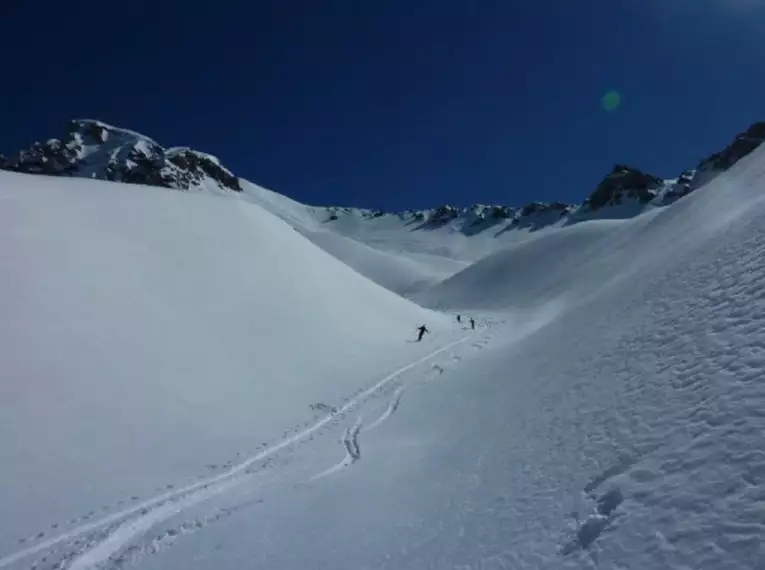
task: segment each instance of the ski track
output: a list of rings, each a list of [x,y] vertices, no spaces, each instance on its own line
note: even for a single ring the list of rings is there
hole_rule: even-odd
[[[394,414],[400,404],[401,398],[405,389],[405,386],[399,386],[394,393],[392,398],[386,410],[371,424],[363,429],[364,432],[374,429],[380,425]]]
[[[394,392],[388,406],[378,418],[372,423],[365,427],[362,424],[362,417],[358,418],[356,424],[351,428],[346,428],[343,436],[341,440],[346,450],[346,455],[341,461],[325,470],[312,477],[308,480],[309,483],[333,474],[351,465],[361,458],[360,446],[358,442],[358,437],[361,433],[365,433],[378,427],[391,417],[397,410],[406,387],[407,386],[402,384]],[[433,363],[431,367],[431,372],[436,372],[439,376],[445,372],[445,368],[437,363]],[[459,362],[461,357],[453,354],[449,357],[455,362]]]
[[[343,443],[347,453],[350,458],[352,463],[360,459],[361,457],[361,453],[358,441],[358,436],[361,430],[363,420],[360,415],[353,427],[346,431],[343,439]]]
[[[133,539],[147,532],[151,527],[165,519],[229,489],[232,485],[229,480],[244,472],[253,464],[269,457],[286,448],[311,436],[352,409],[361,402],[406,372],[454,347],[466,342],[475,336],[489,330],[488,322],[468,335],[439,348],[387,375],[369,388],[357,391],[337,410],[337,414],[326,416],[306,428],[259,452],[225,471],[179,488],[169,485],[167,492],[145,500],[131,507],[86,524],[79,526],[27,548],[0,558],[0,568],[4,568],[33,555],[47,550],[63,542],[75,539],[82,535],[119,522],[137,513],[149,511],[127,524],[120,525],[116,531],[87,551],[79,555],[71,564],[70,569],[83,570],[92,568],[106,560]],[[161,504],[186,495],[190,495],[171,508]]]
[[[309,479],[310,482],[326,477],[339,471],[353,464],[361,458],[361,454],[358,439],[359,434],[362,428],[362,418],[360,415],[353,426],[345,429],[341,440],[346,452],[345,457],[338,463],[332,466]]]
[[[155,525],[179,513],[185,509],[211,496],[221,493],[236,485],[239,481],[236,478],[229,480],[217,487],[208,489],[206,493],[194,494],[178,502],[171,502],[152,510],[147,514],[120,526],[104,540],[98,543],[92,548],[86,551],[75,559],[70,565],[68,570],[83,570],[96,567],[107,560],[132,539],[142,535]]]
[[[180,537],[197,532],[203,528],[235,514],[245,508],[264,503],[264,499],[258,498],[239,503],[231,507],[221,508],[206,516],[185,521],[175,526],[168,528],[144,542],[133,545],[122,552],[115,562],[121,565],[126,561],[133,564],[147,555],[154,555],[172,546]],[[275,478],[261,485],[262,486],[274,482]]]
[[[343,469],[352,464],[354,460],[346,453],[346,456],[338,463],[315,475],[308,480],[309,483],[324,478],[333,474]]]
[[[353,464],[361,458],[361,451],[358,439],[360,433],[369,431],[378,427],[395,413],[399,405],[405,386],[402,385],[396,389],[388,406],[384,412],[371,424],[363,428],[361,415],[352,428],[346,428],[342,440],[341,440],[346,451],[345,457],[338,463],[310,478],[309,483],[333,474]]]
[[[358,441],[358,437],[361,433],[365,433],[378,427],[391,417],[398,409],[403,394],[407,386],[403,384],[394,391],[388,406],[376,420],[366,427],[362,426],[362,419],[360,416],[352,428],[346,428],[343,436],[341,440],[346,451],[346,455],[341,461],[325,470],[312,477],[308,480],[308,483],[324,478],[337,472],[353,464],[361,458],[361,449]],[[445,368],[437,363],[433,363],[431,367],[431,372],[436,372],[439,376],[445,372]],[[459,362],[462,358],[457,355],[451,354],[450,357],[454,362]]]

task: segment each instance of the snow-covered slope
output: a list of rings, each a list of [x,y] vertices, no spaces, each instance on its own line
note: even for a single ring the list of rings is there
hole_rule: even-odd
[[[631,224],[620,221],[605,221],[599,220],[564,228],[509,247],[486,257],[417,296],[417,300],[425,305],[444,306],[461,309],[515,311],[545,303],[574,302],[586,299],[613,278],[606,256],[620,263],[625,242],[615,238],[628,232]],[[634,219],[642,225],[651,214]],[[479,289],[482,295],[475,295]]]
[[[389,390],[360,404],[331,433],[295,450],[290,465],[267,467],[202,505],[198,501],[171,514],[159,509],[124,526],[74,560],[78,570],[107,559],[107,566],[134,565],[146,570],[165,568],[399,568],[525,568],[758,569],[765,555],[765,455],[761,450],[765,429],[763,375],[762,285],[765,281],[765,152],[759,150],[725,175],[671,207],[632,221],[615,221],[588,234],[561,232],[592,253],[607,235],[623,240],[599,266],[596,257],[569,252],[575,261],[553,270],[553,282],[540,282],[541,298],[533,301],[534,278],[511,289],[529,303],[518,312],[510,295],[503,299],[492,281],[463,282],[478,303],[489,286],[501,312],[485,312],[492,321],[467,344],[455,346],[428,362],[401,372]],[[600,282],[598,292],[578,298],[587,281],[580,264],[586,262]],[[562,242],[539,239],[534,252],[549,261]],[[483,277],[499,280],[499,258],[480,264]],[[523,255],[519,257],[538,279],[543,273]],[[570,282],[576,295],[560,295]]]
[[[0,361],[3,372],[0,456],[9,460],[0,475],[0,570],[217,569],[524,568],[759,569],[765,556],[765,416],[763,306],[765,270],[765,149],[747,147],[708,183],[689,192],[697,171],[663,182],[619,167],[601,189],[609,192],[603,215],[577,209],[551,222],[470,233],[444,208],[445,222],[357,210],[336,211],[336,218],[245,182],[237,200],[93,182],[2,174],[0,180],[0,257],[11,269],[0,287]],[[422,304],[478,318],[477,329],[417,306],[371,282],[362,273],[391,289],[404,289]],[[406,342],[421,321],[432,330],[422,343]],[[549,219],[556,208],[533,211]]]
[[[303,205],[289,198],[246,181],[242,181],[242,199],[253,202],[284,220],[312,242],[361,274],[395,293],[408,296],[434,285],[465,267],[468,262],[452,258],[448,255],[422,253],[404,243],[402,223],[396,223],[386,228],[376,227],[377,240],[366,238],[362,233],[351,231],[343,232],[327,225],[326,209]],[[427,239],[424,249],[431,243]]]
[[[511,280],[522,279],[533,281],[537,275],[554,282],[554,274],[547,271],[544,265],[573,264],[580,258],[582,275],[588,275],[585,257],[600,259],[606,255],[620,255],[624,239],[630,239],[647,218],[666,208],[726,171],[765,141],[763,123],[756,123],[724,149],[701,161],[695,169],[685,170],[677,178],[663,179],[627,165],[616,165],[581,204],[548,203],[534,202],[520,208],[478,204],[464,208],[446,205],[431,209],[396,213],[350,208],[306,206],[245,181],[243,194],[297,228],[313,241],[367,277],[400,294],[420,294],[419,299],[439,307],[444,303],[440,296],[454,286],[446,284],[429,297],[420,295],[425,288],[435,285],[477,261],[496,252],[501,256],[525,255],[538,269],[530,274],[523,264],[517,266],[511,257],[498,262]],[[547,249],[551,258],[543,261],[533,252],[546,248],[548,243],[558,243],[561,247]],[[602,244],[593,249],[578,246],[582,242],[598,241]],[[495,287],[505,288],[508,279],[492,279]],[[382,255],[357,246],[356,241],[386,254]],[[633,220],[634,224],[615,224],[613,220]],[[407,261],[404,265],[392,260],[389,254]],[[507,248],[518,248],[515,254],[502,252]],[[492,296],[487,294],[482,302],[486,307]],[[589,281],[598,281],[589,273]],[[456,302],[451,292],[446,296]],[[351,241],[338,239],[337,234]]]
[[[695,170],[688,172],[687,176],[689,188],[698,188],[730,169],[736,163],[759,147],[765,140],[765,122],[756,122],[745,131],[737,135],[731,143],[721,150],[702,160]]]
[[[153,185],[186,190],[197,190],[252,202],[283,219],[310,240],[363,275],[399,294],[410,296],[436,284],[483,257],[506,247],[534,240],[544,234],[555,234],[559,229],[595,220],[631,219],[645,212],[668,206],[725,171],[762,143],[765,130],[762,123],[754,124],[728,147],[704,160],[694,169],[685,171],[677,178],[663,179],[627,165],[616,165],[581,204],[532,202],[522,207],[477,204],[469,207],[445,205],[434,208],[393,213],[354,208],[308,206],[238,178],[211,155],[183,147],[163,148],[149,137],[95,120],[78,120],[70,122],[63,140],[53,139],[7,158],[0,155],[0,168],[20,172],[91,178]]]
[[[6,552],[50,516],[61,526],[87,504],[86,513],[123,498],[121,492],[143,496],[158,487],[205,471],[205,463],[221,463],[281,435],[286,427],[313,418],[311,404],[337,401],[427,348],[430,338],[422,346],[404,343],[423,320],[447,339],[442,319],[370,282],[303,238],[285,223],[256,206],[245,202],[93,181],[0,173],[0,252],[5,276],[0,285],[0,400],[4,405],[0,420],[0,552]]]

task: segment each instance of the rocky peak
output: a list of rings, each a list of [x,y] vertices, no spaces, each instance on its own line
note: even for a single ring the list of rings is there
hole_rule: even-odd
[[[765,141],[765,122],[757,122],[752,125],[744,132],[737,135],[732,143],[725,147],[722,151],[715,153],[700,162],[698,169],[700,170],[711,171],[724,171],[728,169],[741,159],[749,154],[753,151]]]
[[[477,204],[467,207],[459,207],[447,204],[431,209],[413,210],[391,214],[379,210],[333,207],[325,208],[329,224],[352,216],[373,224],[380,217],[386,225],[390,215],[411,224],[414,229],[445,228],[471,235],[494,228],[501,228],[499,233],[513,229],[534,230],[556,224],[566,225],[598,217],[637,215],[649,201],[655,207],[667,206],[703,185],[720,172],[725,171],[765,141],[765,122],[757,122],[739,135],[724,149],[701,161],[697,169],[683,171],[676,179],[665,180],[624,164],[617,164],[582,204],[532,202],[522,207]],[[94,120],[84,119],[69,122],[61,139],[50,139],[43,143],[37,142],[12,156],[0,155],[0,168],[27,173],[83,177],[188,190],[202,189],[212,191],[242,191],[239,179],[222,165],[216,157],[185,147],[165,148],[144,135]],[[634,207],[607,212],[606,208],[631,202]]]
[[[430,219],[431,221],[439,223],[446,223],[460,216],[461,212],[460,209],[454,206],[446,204],[438,207],[434,210]]]
[[[510,219],[514,217],[516,212],[514,208],[507,206],[495,205],[487,208],[488,210],[480,213],[484,215],[481,217],[486,217],[486,213],[493,219],[497,220],[506,219]]]
[[[119,131],[120,134],[128,132],[123,129],[118,129],[107,125],[98,121],[90,120],[73,120],[68,123],[66,131],[70,140],[78,138],[86,142],[86,144],[101,144],[105,143],[110,132]],[[136,138],[148,138],[135,134]]]
[[[595,190],[587,199],[584,204],[592,210],[597,210],[607,206],[622,204],[625,197],[633,199],[642,204],[647,203],[657,195],[656,189],[663,183],[663,179],[643,172],[636,168],[625,165],[617,164],[612,170],[600,183]]]
[[[523,218],[531,216],[551,213],[555,213],[559,215],[564,215],[573,208],[573,206],[559,202],[545,203],[547,202],[532,202],[522,207],[518,215],[518,218]]]
[[[327,207],[325,222],[332,223],[347,217],[355,217],[365,220],[393,216],[403,221],[417,222],[416,228],[430,229],[448,226],[467,235],[472,235],[493,227],[536,228],[555,223],[577,209],[576,205],[554,202],[532,202],[520,208],[503,205],[494,205],[476,204],[466,207],[459,207],[447,204],[424,210],[408,210],[397,213],[387,213],[380,210],[371,210],[352,208]]]
[[[205,188],[241,191],[240,181],[213,156],[186,148],[164,148],[148,137],[132,131],[115,127],[99,121],[85,119],[68,122],[63,139],[50,139],[44,143],[34,142],[29,149],[23,150],[10,157],[0,157],[0,169],[37,174],[74,176],[187,190]]]

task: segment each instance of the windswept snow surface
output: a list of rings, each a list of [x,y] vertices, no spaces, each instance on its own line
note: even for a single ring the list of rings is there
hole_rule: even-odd
[[[672,205],[628,220],[593,221],[545,232],[489,256],[415,296],[426,305],[469,312],[479,319],[475,332],[413,306],[363,279],[258,207],[191,195],[129,198],[122,188],[43,182],[36,178],[3,178],[1,251],[21,280],[3,282],[2,312],[15,318],[2,329],[3,370],[10,370],[10,414],[3,415],[3,457],[13,454],[2,480],[3,568],[70,569],[304,568],[475,569],[526,568],[757,569],[765,558],[765,386],[765,150],[760,149],[703,188]],[[100,497],[155,483],[160,473],[178,487],[148,492],[133,504],[37,536],[30,524],[97,503]],[[189,484],[192,455],[204,462],[222,445],[229,453],[263,431],[275,435],[262,447]],[[293,338],[267,327],[250,333],[252,311],[272,311],[272,304],[303,332]],[[273,286],[236,285],[274,252],[264,244],[270,235],[285,265],[270,272]],[[426,320],[435,329],[424,345],[402,342],[399,323]],[[289,310],[303,296],[306,271],[312,289],[325,280],[334,286],[314,294],[315,320],[304,310]],[[249,398],[233,379],[243,376],[265,382],[267,397]],[[342,315],[365,328],[338,327],[333,316]],[[129,333],[110,323],[116,314],[130,323]],[[297,414],[309,401],[315,402],[311,419]],[[197,392],[214,401],[206,408],[194,400]],[[25,542],[12,545],[9,531],[18,530]],[[94,275],[105,287],[91,287],[83,275]],[[331,280],[314,265],[332,267]],[[278,434],[293,419],[298,428]],[[270,374],[255,374],[267,361]],[[253,416],[235,421],[250,406]],[[392,229],[384,242],[393,251]],[[254,268],[240,269],[250,255]],[[270,291],[265,302],[255,290]]]

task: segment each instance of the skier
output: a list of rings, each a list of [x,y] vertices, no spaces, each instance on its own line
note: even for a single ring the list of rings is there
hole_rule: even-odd
[[[470,321],[471,329],[474,330],[475,330],[475,322],[473,318],[471,316]]]
[[[456,318],[457,322],[460,323],[461,323],[461,316],[459,313]]]
[[[423,325],[417,328],[419,332],[417,341],[420,342],[426,332],[430,332],[425,325]]]

